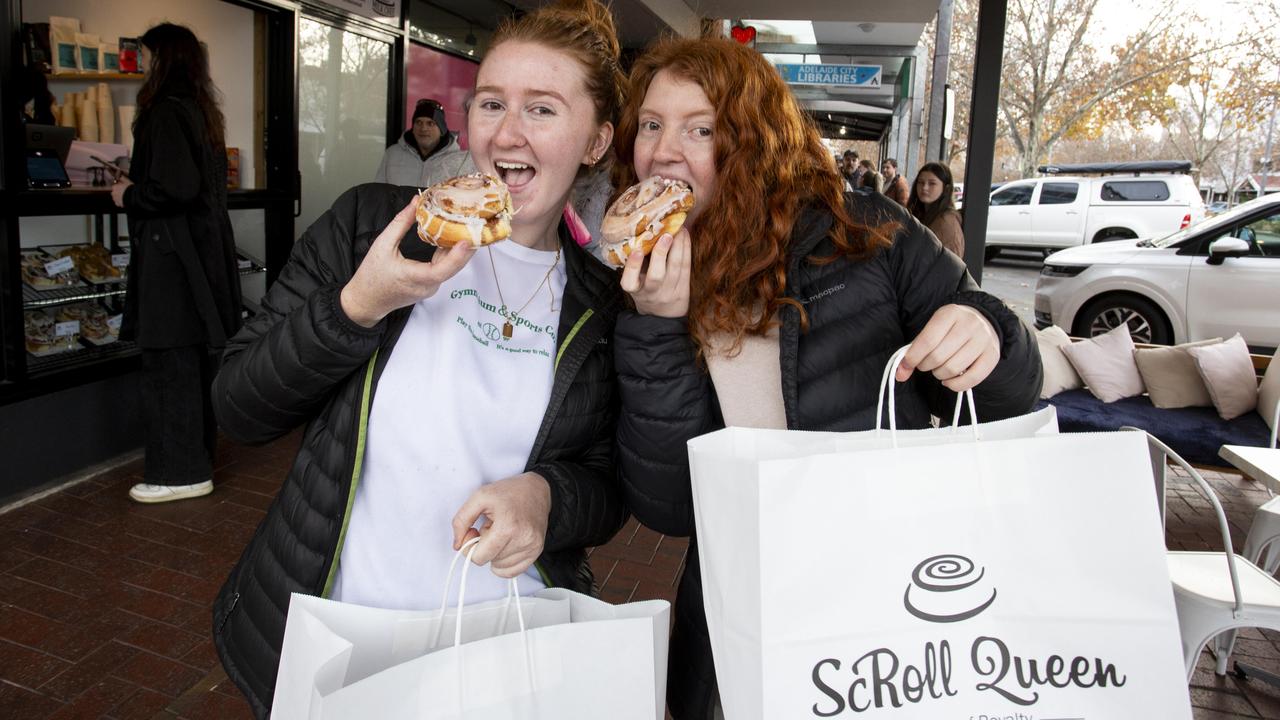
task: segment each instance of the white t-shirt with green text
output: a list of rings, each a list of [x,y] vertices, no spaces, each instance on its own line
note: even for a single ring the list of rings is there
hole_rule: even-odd
[[[378,382],[369,417],[363,468],[331,598],[372,607],[425,610],[438,608],[452,551],[452,518],[479,486],[523,472],[550,397],[557,344],[557,329],[567,274],[562,256],[544,285],[543,281],[557,254],[528,248],[505,240],[478,251],[458,274],[444,283],[435,295],[416,304]],[[485,568],[472,568],[467,580],[467,605],[505,597],[506,583]],[[522,595],[544,587],[533,567],[518,580]],[[504,317],[512,322],[511,338],[503,338]],[[456,605],[456,578],[447,605]]]

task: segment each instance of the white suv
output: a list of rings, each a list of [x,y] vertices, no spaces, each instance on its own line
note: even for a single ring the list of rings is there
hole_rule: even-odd
[[[1077,337],[1091,337],[1126,322],[1135,341],[1166,344],[1230,336],[1239,332],[1253,351],[1269,353],[1280,344],[1280,194],[1271,194],[1243,204],[1227,212],[1157,240],[1126,240],[1067,249],[1047,257],[1035,290],[1035,324],[1038,329],[1055,323]]]
[[[1180,174],[1191,169],[1190,163],[1155,162],[1151,163],[1113,163],[1066,166],[1041,166],[1039,170],[1054,176],[1008,182],[991,193],[986,242],[986,259],[996,256],[1002,248],[1038,249],[1046,253],[1058,249],[1111,240],[1159,237],[1199,221],[1205,217],[1205,206],[1190,175]],[[1099,177],[1058,176],[1059,172],[1084,173],[1107,173]]]

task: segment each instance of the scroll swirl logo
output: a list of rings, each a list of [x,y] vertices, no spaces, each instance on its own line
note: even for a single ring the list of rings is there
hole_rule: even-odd
[[[995,588],[988,589],[984,582],[985,568],[978,568],[968,557],[952,554],[935,555],[922,561],[912,571],[912,583],[905,589],[903,602],[906,610],[916,618],[935,623],[955,623],[974,617],[986,610],[996,600],[997,592]]]

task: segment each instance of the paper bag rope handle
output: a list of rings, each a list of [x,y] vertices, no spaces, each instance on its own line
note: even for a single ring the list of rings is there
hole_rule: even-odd
[[[438,647],[439,635],[444,624],[443,618],[447,608],[448,594],[458,562],[465,555],[467,561],[463,566],[457,598],[457,603],[454,640],[455,659],[458,664],[458,695],[459,709],[463,707],[462,697],[461,644],[463,615],[465,607],[466,585],[469,568],[473,565],[473,555],[481,538],[477,537],[465,542],[451,561],[444,588],[444,592],[440,607],[441,621],[437,624],[432,646]],[[536,686],[527,631],[520,600],[517,578],[513,576],[508,583],[507,604],[501,621],[502,627],[506,627],[507,617],[506,613],[514,601],[519,626],[526,672],[530,688],[536,691]]]
[[[455,647],[461,644],[462,612],[464,608],[467,575],[475,549],[481,538],[477,537],[466,541],[455,555],[450,564],[440,606],[442,619],[448,607],[449,592],[458,563],[465,555],[467,562],[464,566],[457,598],[457,618],[455,624]],[[507,603],[501,623],[505,629],[507,620],[506,613],[514,600],[520,630],[523,635],[525,631],[525,623],[519,597],[517,578],[513,577],[508,582]],[[437,646],[444,622],[437,624],[431,646]]]
[[[881,432],[882,416],[886,393],[888,396],[888,407],[889,429],[893,449],[897,449],[896,402],[896,383],[893,390],[888,389],[895,371],[902,361],[910,346],[906,345],[896,351],[888,361],[883,372],[878,394],[876,409],[877,410],[875,432]],[[966,390],[958,396],[951,424],[953,428],[958,428],[962,402],[966,403],[969,410],[974,439],[980,441],[974,398],[972,390]]]

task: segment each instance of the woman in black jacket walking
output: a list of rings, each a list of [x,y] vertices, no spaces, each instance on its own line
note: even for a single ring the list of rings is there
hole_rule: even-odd
[[[209,74],[207,55],[194,34],[186,27],[165,23],[151,28],[139,39],[146,78],[137,96],[138,112],[134,126],[135,148],[128,177],[119,177],[111,190],[114,202],[128,212],[131,248],[122,337],[135,340],[141,349],[141,391],[146,440],[144,482],[131,487],[130,495],[135,501],[153,503],[206,495],[212,491],[212,465],[216,432],[209,392],[215,366],[210,354],[221,349],[240,326],[241,300],[232,229],[227,211],[224,121]]]
[[[522,594],[550,585],[591,593],[593,584],[584,549],[608,541],[627,518],[613,456],[617,398],[609,339],[622,297],[614,275],[574,243],[561,217],[575,177],[607,151],[621,97],[618,44],[609,11],[594,0],[542,9],[498,29],[480,67],[468,121],[475,166],[506,181],[515,206],[510,239],[476,250],[465,244],[436,250],[414,232],[415,190],[382,184],[362,185],[347,192],[303,234],[259,314],[232,340],[215,383],[215,405],[225,433],[245,442],[266,442],[305,424],[301,447],[275,501],[221,592],[214,609],[215,644],[227,672],[261,718],[270,712],[291,592],[305,593],[367,606],[425,610],[437,608],[449,559],[467,537],[479,535],[473,561],[491,566],[467,579],[468,604],[505,595],[506,578],[518,578]]]
[[[686,443],[690,438],[730,425],[786,429],[845,431],[868,429],[876,422],[878,378],[889,357],[903,344],[912,346],[897,371],[899,426],[918,429],[951,409],[957,391],[973,388],[986,421],[1028,412],[1039,393],[1041,365],[1029,332],[999,300],[980,291],[959,260],[898,205],[877,194],[846,193],[821,141],[780,76],[759,54],[732,41],[676,40],[663,43],[637,60],[619,125],[617,149],[625,183],[657,174],[691,183],[697,200],[684,230],[660,240],[644,270],[639,252],[628,259],[621,281],[636,309],[620,315],[614,333],[622,406],[618,432],[620,467],[630,508],[641,522],[662,533],[692,537],[695,529]],[[705,615],[696,541],[692,541],[680,586],[669,658],[668,699],[671,715],[679,720],[712,718],[719,703]]]

